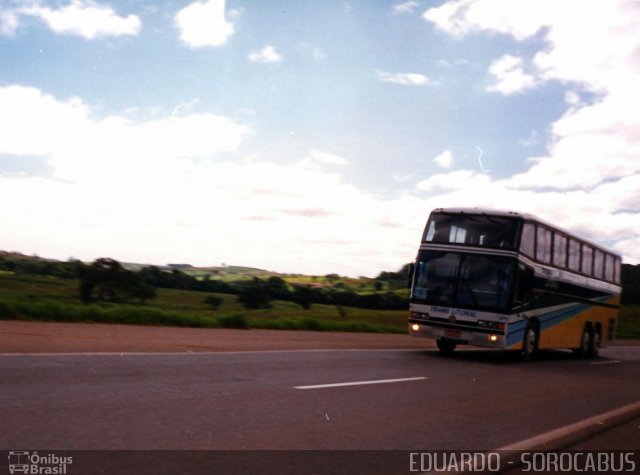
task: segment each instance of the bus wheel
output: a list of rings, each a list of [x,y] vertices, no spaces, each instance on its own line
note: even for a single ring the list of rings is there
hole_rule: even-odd
[[[591,337],[589,343],[590,343],[587,352],[587,358],[596,358],[599,354],[599,350],[601,342],[600,337],[601,339],[598,329],[594,329],[591,333]]]
[[[589,324],[586,324],[583,330],[580,346],[577,348],[573,349],[574,356],[579,359],[583,359],[589,356],[590,349],[593,345],[592,340],[593,333]]]
[[[449,340],[439,339],[438,339],[436,343],[439,350],[442,354],[447,354],[445,355],[451,354],[453,353],[457,345],[456,343]]]
[[[535,324],[529,322],[526,327],[523,339],[522,352],[522,357],[523,361],[531,361],[533,358],[537,349],[537,344],[538,338]]]

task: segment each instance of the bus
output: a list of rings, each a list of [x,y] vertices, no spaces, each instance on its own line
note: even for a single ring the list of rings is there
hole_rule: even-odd
[[[416,259],[410,270],[410,300],[409,331],[412,336],[435,339],[441,353],[451,353],[460,344],[507,350],[519,350],[524,360],[531,360],[538,349],[572,349],[578,358],[596,357],[600,348],[608,345],[615,337],[621,290],[620,282],[621,256],[529,214],[483,209],[433,209],[426,224]]]

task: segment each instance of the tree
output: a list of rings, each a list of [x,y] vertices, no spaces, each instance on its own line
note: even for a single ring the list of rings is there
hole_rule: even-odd
[[[130,297],[137,298],[140,304],[145,304],[147,300],[152,299],[156,297],[156,290],[154,287],[143,282],[136,276],[137,280],[133,284],[129,290]]]
[[[147,300],[155,297],[155,288],[143,282],[138,274],[124,268],[118,261],[108,258],[100,258],[88,266],[77,262],[77,272],[80,282],[79,291],[81,300],[86,304],[90,303],[96,300],[117,301],[126,301],[133,298],[143,303]]]
[[[291,298],[291,292],[285,280],[280,277],[276,276],[270,276],[267,280],[264,286],[265,292],[267,292],[272,298],[282,300],[287,300]]]
[[[244,283],[239,290],[237,300],[247,308],[251,308],[255,309],[264,308],[271,308],[271,303],[272,297],[265,291],[265,283],[261,280],[255,277],[251,281]]]
[[[299,285],[294,288],[293,301],[299,305],[305,310],[309,310],[313,301],[314,293],[313,289],[311,287],[304,285]]]
[[[626,304],[640,304],[640,265],[622,264],[621,274],[622,290],[621,303]]]

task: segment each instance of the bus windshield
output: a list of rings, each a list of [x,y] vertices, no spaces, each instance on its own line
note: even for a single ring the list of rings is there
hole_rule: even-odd
[[[423,235],[423,241],[437,243],[452,244],[509,249],[516,249],[518,231],[520,220],[516,218],[494,216],[466,214],[432,213],[429,219]]]
[[[486,310],[506,311],[509,305],[509,299],[516,267],[515,258],[500,256],[480,255],[451,252],[423,251],[418,254],[411,297],[412,302],[439,305],[481,309]]]

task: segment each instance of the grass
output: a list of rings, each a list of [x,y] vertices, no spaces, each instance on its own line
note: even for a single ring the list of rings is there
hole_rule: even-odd
[[[235,295],[216,294],[221,300],[221,305],[215,311],[203,301],[210,294],[183,290],[157,289],[157,297],[145,305],[106,303],[83,305],[78,298],[78,281],[45,276],[23,275],[0,272],[0,319],[15,319],[53,321],[164,325],[218,328],[252,328],[267,329],[407,333],[407,311],[376,310],[315,304],[308,311],[293,302],[275,301],[270,309],[247,309],[238,303]],[[621,306],[617,337],[621,339],[640,338],[640,306],[636,305]]]
[[[621,339],[640,339],[640,305],[623,305],[621,309],[618,321],[617,337]]]
[[[0,277],[0,319],[19,319],[48,321],[120,323],[125,324],[145,324],[202,327],[279,329],[333,331],[382,332],[405,333],[407,312],[363,309],[314,304],[309,311],[292,302],[274,301],[270,309],[247,309],[238,303],[235,295],[215,294],[223,301],[215,311],[203,301],[209,294],[200,292],[165,289],[157,289],[157,297],[145,305],[106,303],[83,305],[78,298],[78,281],[51,277],[2,273]]]

